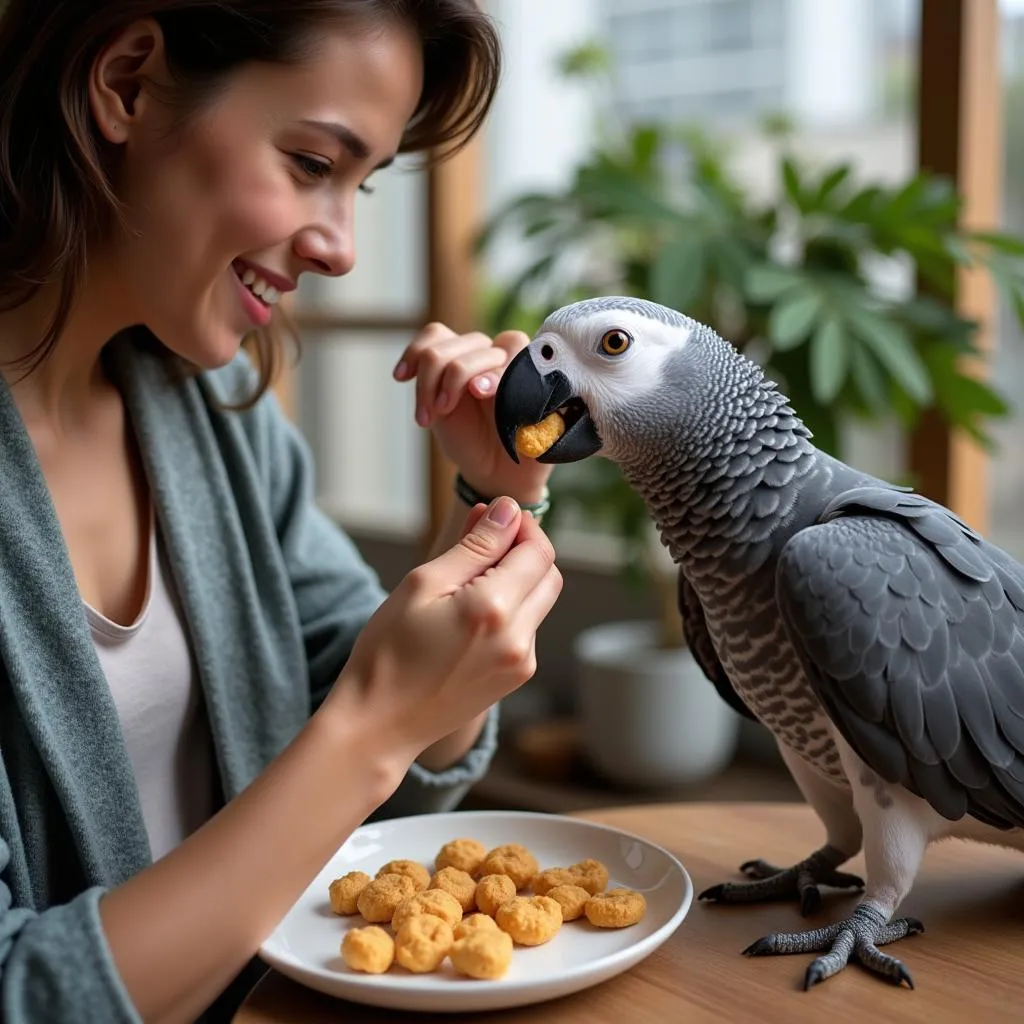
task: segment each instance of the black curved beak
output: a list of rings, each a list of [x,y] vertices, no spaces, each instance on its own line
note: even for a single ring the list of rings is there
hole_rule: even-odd
[[[565,433],[536,461],[555,464],[579,461],[596,453],[602,445],[585,404],[573,393],[567,378],[558,370],[543,375],[536,369],[528,348],[520,352],[508,366],[499,383],[495,398],[496,425],[502,444],[513,461],[520,462],[516,447],[516,432],[519,427],[537,423],[556,410],[560,410],[566,423]]]

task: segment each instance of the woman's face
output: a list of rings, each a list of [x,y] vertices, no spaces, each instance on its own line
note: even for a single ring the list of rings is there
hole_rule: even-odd
[[[172,131],[172,114],[150,95],[133,107],[133,121],[125,131],[116,189],[125,206],[129,230],[115,234],[104,254],[134,322],[145,323],[164,344],[189,361],[206,369],[225,364],[236,354],[244,334],[269,322],[272,304],[306,272],[336,276],[349,272],[354,264],[353,223],[355,195],[375,169],[392,158],[420,96],[422,81],[421,47],[412,32],[399,26],[364,33],[329,28],[320,36],[316,56],[297,66],[250,65],[240,69],[181,131]]]

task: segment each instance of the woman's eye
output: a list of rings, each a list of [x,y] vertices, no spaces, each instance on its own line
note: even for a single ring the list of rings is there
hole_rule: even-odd
[[[365,183],[363,183],[358,186],[360,192],[365,193],[363,194],[371,195],[375,192],[375,188]]]
[[[319,179],[329,176],[332,170],[332,165],[328,162],[301,153],[297,153],[292,155],[297,166],[307,175],[312,178]]]

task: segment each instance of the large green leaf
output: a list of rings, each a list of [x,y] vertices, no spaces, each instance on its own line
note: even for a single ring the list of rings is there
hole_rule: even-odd
[[[632,141],[632,155],[634,167],[639,171],[646,173],[654,170],[654,164],[661,147],[662,139],[662,132],[657,126],[643,125],[634,130]]]
[[[999,232],[989,232],[979,231],[970,233],[969,238],[1011,256],[1024,256],[1024,239]]]
[[[951,306],[926,295],[921,295],[907,300],[892,310],[892,315],[905,324],[920,339],[941,339],[944,344],[950,345],[963,353],[974,351],[974,338],[978,325],[976,321],[969,320],[957,314]]]
[[[681,218],[680,212],[651,191],[650,185],[619,168],[607,167],[592,167],[579,174],[575,189],[594,217],[623,216],[657,224],[679,222]]]
[[[738,293],[742,293],[752,257],[748,249],[731,237],[722,237],[715,240],[711,247],[715,266],[722,282],[734,288]]]
[[[883,189],[878,186],[869,186],[854,194],[846,204],[837,211],[838,215],[849,220],[861,220],[871,219],[885,202],[885,195]]]
[[[928,373],[910,338],[908,331],[900,324],[870,310],[851,307],[847,311],[848,327],[869,346],[879,361],[888,371],[894,380],[914,401],[923,406],[932,400],[932,387]]]
[[[884,412],[888,403],[888,396],[885,382],[879,366],[871,351],[860,344],[851,344],[849,351],[852,376],[862,399],[870,411],[876,414]]]
[[[705,273],[705,256],[703,240],[694,233],[684,232],[665,245],[656,256],[651,268],[649,289],[654,301],[678,310],[684,311],[690,306],[703,284]]]
[[[749,268],[746,275],[744,290],[748,299],[758,303],[768,303],[773,302],[789,290],[800,285],[803,279],[799,273],[789,269],[770,264],[760,264]]]
[[[798,169],[793,158],[787,155],[782,160],[781,169],[785,193],[796,208],[802,212],[806,212],[806,201]]]
[[[828,200],[833,197],[833,193],[849,178],[852,170],[850,164],[843,163],[823,175],[813,202],[814,209],[820,210],[824,208]]]
[[[771,312],[768,323],[768,334],[775,348],[784,351],[795,347],[807,338],[823,307],[823,301],[819,292],[802,288],[796,291],[788,293],[776,303]]]
[[[820,323],[811,341],[810,364],[810,376],[812,392],[816,400],[824,405],[831,402],[837,395],[845,379],[849,363],[849,341],[840,322],[834,317],[829,316]]]
[[[966,426],[980,416],[996,418],[1005,416],[1011,411],[1007,401],[987,383],[975,376],[965,368],[961,351],[956,346],[945,344],[934,344],[925,349],[923,356],[927,364],[934,383],[937,403],[954,424]]]

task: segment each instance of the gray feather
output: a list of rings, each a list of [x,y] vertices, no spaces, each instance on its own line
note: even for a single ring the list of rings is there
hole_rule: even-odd
[[[898,769],[897,780],[928,801],[942,815],[954,818],[967,812],[1002,828],[1024,825],[1024,673],[1008,651],[1024,653],[1024,617],[999,581],[1001,572],[1016,583],[1020,570],[1001,559],[998,569],[989,546],[946,510],[920,497],[863,488],[832,500],[818,524],[799,532],[786,544],[779,561],[777,591],[780,610],[797,650],[814,671],[808,672],[838,727],[865,762],[888,778]],[[848,656],[817,640],[835,629],[836,621],[847,623],[853,643],[862,653],[860,674],[850,677]],[[847,548],[861,573],[832,574],[832,552],[838,546]],[[897,740],[906,759],[902,766],[892,747]],[[876,600],[884,582],[885,599]]]

